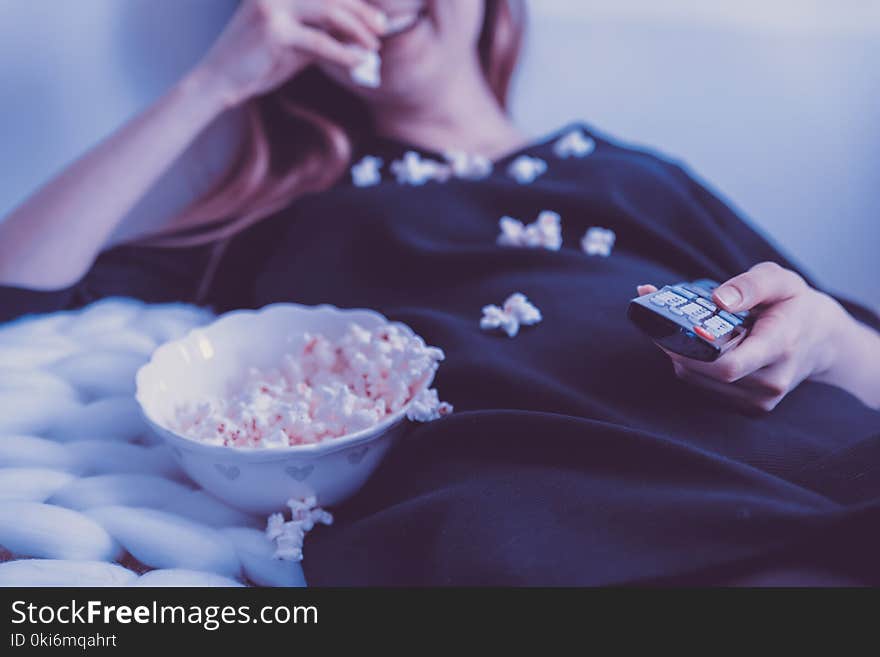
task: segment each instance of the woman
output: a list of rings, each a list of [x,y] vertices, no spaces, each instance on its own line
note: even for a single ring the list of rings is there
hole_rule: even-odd
[[[871,311],[835,300],[810,286],[786,259],[676,165],[573,126],[536,143],[524,139],[505,113],[506,93],[522,35],[522,6],[515,0],[246,0],[208,56],[166,96],[43,188],[0,226],[0,291],[4,316],[69,307],[111,294],[211,303],[218,311],[282,301],[373,307],[407,324],[448,353],[437,383],[457,414],[419,429],[393,452],[364,490],[337,512],[338,525],[311,537],[304,569],[314,584],[412,584],[469,583],[558,584],[880,581],[875,529],[880,512],[880,420],[880,321]],[[758,308],[758,321],[744,343],[710,365],[671,355],[673,366],[624,319],[627,301],[637,283],[692,280],[703,276],[724,280],[715,300],[731,311]],[[126,214],[203,128],[225,110],[249,106],[253,132],[240,160],[216,191],[160,234],[101,254],[104,243]],[[498,247],[498,219],[505,214],[529,221],[545,209],[562,215],[562,250]],[[511,339],[479,330],[480,307],[523,291],[542,310],[544,321]],[[488,176],[467,171],[419,184],[425,161],[436,168],[446,150],[482,155],[494,164]],[[587,256],[574,245],[591,225],[614,229],[618,246],[609,258]],[[378,88],[359,87],[349,74],[372,50],[382,53],[382,82]],[[586,146],[569,158],[561,156],[557,140],[575,131]],[[347,175],[366,155],[382,159],[373,176]],[[742,408],[773,412],[757,417]],[[486,160],[464,158],[480,169]]]

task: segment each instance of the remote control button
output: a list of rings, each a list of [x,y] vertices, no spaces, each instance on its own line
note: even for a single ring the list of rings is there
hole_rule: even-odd
[[[697,297],[697,295],[682,286],[673,286],[671,289],[682,296],[689,300],[691,300]]]
[[[709,310],[713,312],[717,311],[717,306],[709,300],[702,298],[698,298],[695,302],[702,305]]]
[[[651,297],[650,301],[656,305],[661,306],[678,306],[687,302],[687,299],[667,289],[665,289],[655,294]]]
[[[722,309],[718,314],[719,316],[734,326],[740,326],[744,321],[737,316]]]
[[[689,303],[681,308],[682,312],[693,322],[698,323],[707,317],[711,316],[712,313],[704,307],[696,303]]]
[[[711,341],[715,341],[715,336],[707,330],[701,326],[694,326],[693,329],[694,332],[707,340]]]
[[[684,314],[680,307],[674,306],[668,306],[667,308],[669,312],[680,316]]]
[[[717,315],[706,320],[702,325],[717,338],[723,337],[729,333],[734,329],[733,325]]]

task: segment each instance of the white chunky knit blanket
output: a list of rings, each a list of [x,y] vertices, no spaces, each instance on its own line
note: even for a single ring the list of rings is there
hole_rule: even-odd
[[[265,518],[248,515],[232,508],[203,492],[178,469],[165,447],[150,434],[133,397],[136,372],[157,346],[213,319],[208,311],[185,305],[151,305],[119,298],[103,300],[79,311],[24,318],[0,327],[0,586],[305,586],[300,564],[271,558],[275,547],[264,537]]]

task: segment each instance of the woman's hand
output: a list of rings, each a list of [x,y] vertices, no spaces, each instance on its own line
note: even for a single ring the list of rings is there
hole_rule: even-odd
[[[710,364],[668,352],[676,374],[681,379],[716,392],[747,410],[768,412],[775,408],[786,395],[806,379],[822,381],[848,389],[871,405],[879,403],[880,368],[873,375],[855,373],[848,362],[868,362],[880,355],[880,336],[855,320],[833,298],[810,287],[799,275],[772,262],[764,262],[729,280],[715,290],[714,301],[729,312],[756,311],[756,320],[751,330],[741,343]],[[638,286],[638,292],[641,296],[657,290],[653,285]]]
[[[377,50],[386,25],[386,19],[383,13],[363,0],[245,0],[216,43],[191,75],[199,81],[199,88],[214,90],[224,107],[233,107],[255,96],[270,92],[314,62],[322,60],[349,69],[362,61],[365,50]]]

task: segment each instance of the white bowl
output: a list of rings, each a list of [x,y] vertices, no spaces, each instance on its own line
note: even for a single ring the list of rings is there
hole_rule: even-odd
[[[248,512],[264,514],[283,510],[288,499],[314,495],[322,506],[333,506],[355,493],[376,469],[395,438],[407,430],[406,407],[366,430],[314,444],[274,449],[262,448],[234,448],[202,444],[170,429],[176,408],[182,403],[224,395],[229,384],[242,376],[250,367],[269,369],[277,367],[281,356],[302,348],[304,332],[320,333],[333,340],[342,336],[353,321],[371,330],[390,323],[378,312],[360,309],[345,310],[327,305],[310,307],[297,304],[274,304],[257,311],[235,311],[224,315],[208,326],[195,329],[184,338],[161,345],[154,353],[150,361],[138,371],[136,398],[149,425],[167,444],[184,471],[203,488],[230,505]],[[395,322],[394,325],[413,335],[411,328]],[[433,375],[423,385],[429,388]]]

